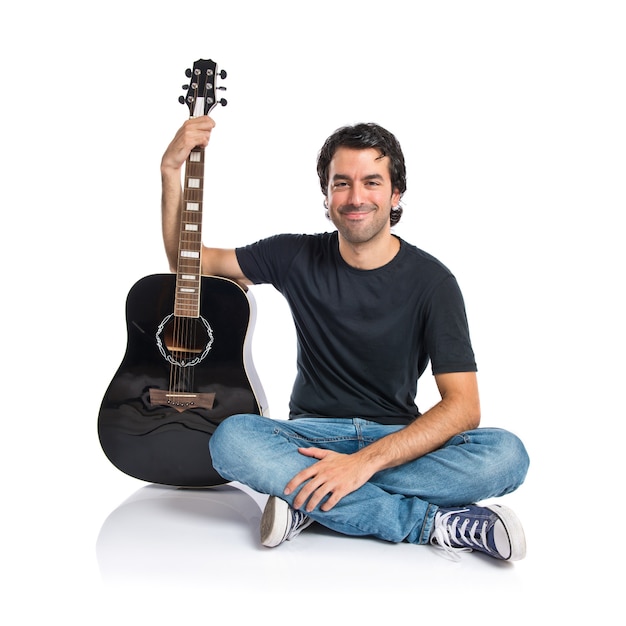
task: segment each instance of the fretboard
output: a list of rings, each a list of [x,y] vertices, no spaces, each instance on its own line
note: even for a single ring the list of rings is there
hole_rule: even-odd
[[[204,148],[195,148],[190,154],[186,162],[185,173],[185,179],[179,241],[179,247],[174,314],[179,317],[199,317],[200,313],[201,256],[202,238],[202,212],[204,169]]]

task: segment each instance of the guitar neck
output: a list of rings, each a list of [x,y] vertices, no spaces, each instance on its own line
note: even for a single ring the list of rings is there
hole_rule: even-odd
[[[202,244],[202,214],[204,171],[204,148],[196,147],[190,154],[186,162],[182,209],[179,240],[179,249],[174,310],[174,315],[181,317],[199,317],[200,313],[201,252]]]

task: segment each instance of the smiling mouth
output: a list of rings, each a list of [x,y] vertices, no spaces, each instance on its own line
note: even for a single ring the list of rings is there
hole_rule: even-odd
[[[348,212],[350,213],[345,213],[341,215],[347,220],[350,221],[360,221],[364,219],[369,213],[370,212]]]
[[[358,219],[366,215],[375,210],[374,206],[357,207],[351,206],[346,206],[339,209],[339,213],[344,216],[350,219]]]

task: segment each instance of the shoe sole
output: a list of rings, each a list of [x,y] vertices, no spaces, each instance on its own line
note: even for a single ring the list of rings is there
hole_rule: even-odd
[[[289,518],[289,507],[286,502],[274,496],[270,496],[267,501],[261,520],[260,529],[260,536],[262,545],[266,547],[275,547],[279,545],[283,542],[286,535]]]
[[[526,555],[526,543],[524,531],[520,521],[513,511],[507,507],[498,504],[494,504],[485,507],[497,515],[501,520],[508,537],[511,551],[509,557],[502,560],[516,561],[523,559]]]

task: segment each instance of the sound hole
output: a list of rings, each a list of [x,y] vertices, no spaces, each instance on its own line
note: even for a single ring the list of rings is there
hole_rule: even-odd
[[[204,317],[194,318],[178,317],[171,314],[162,321],[157,331],[156,338],[158,348],[165,359],[172,364],[184,367],[193,367],[203,360],[211,349],[213,341],[213,333],[208,321]]]

